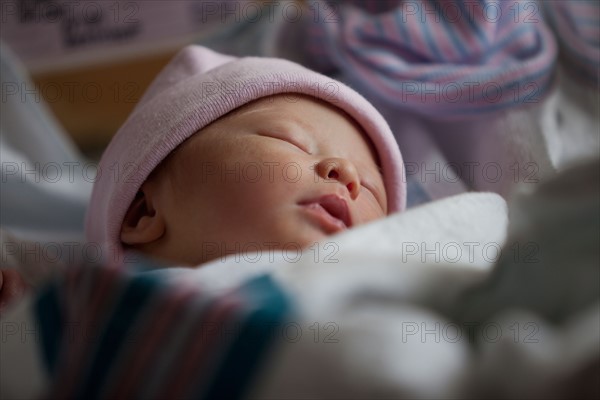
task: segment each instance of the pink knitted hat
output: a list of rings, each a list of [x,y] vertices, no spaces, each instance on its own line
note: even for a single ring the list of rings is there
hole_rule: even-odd
[[[297,93],[319,98],[345,111],[359,123],[374,144],[382,165],[389,213],[405,209],[406,188],[403,164],[398,146],[389,127],[382,116],[366,99],[344,84],[283,59],[249,57],[239,58],[220,54],[201,46],[188,46],[178,53],[152,83],[130,116],[111,141],[104,153],[99,164],[97,180],[94,185],[86,220],[87,240],[100,244],[118,254],[123,252],[120,235],[123,219],[141,185],[162,160],[186,139],[223,115],[253,100],[281,93]]]

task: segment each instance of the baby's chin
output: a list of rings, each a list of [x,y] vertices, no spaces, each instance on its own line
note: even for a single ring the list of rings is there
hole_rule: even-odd
[[[204,238],[198,243],[187,241],[171,241],[149,246],[137,247],[135,250],[162,264],[166,267],[198,267],[218,259],[224,260],[236,260],[232,256],[238,254],[260,253],[266,255],[282,252],[290,253],[299,252],[325,242],[336,239],[332,236],[338,232],[333,232],[317,223],[313,220],[302,215],[296,215],[286,221],[279,220],[266,226],[266,230],[256,229],[229,236],[227,240],[223,240],[223,234],[213,240]]]

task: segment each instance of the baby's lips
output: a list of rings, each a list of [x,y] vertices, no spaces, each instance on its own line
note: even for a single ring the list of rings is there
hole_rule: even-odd
[[[341,196],[334,194],[328,194],[311,200],[303,201],[298,204],[302,205],[317,204],[327,211],[330,215],[344,223],[347,228],[350,228],[353,224],[352,218],[346,200]]]

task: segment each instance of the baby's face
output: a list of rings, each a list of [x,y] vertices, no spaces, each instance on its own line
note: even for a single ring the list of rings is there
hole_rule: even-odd
[[[282,249],[295,252],[340,231],[383,217],[387,212],[386,194],[375,151],[356,123],[344,113],[327,104],[305,96],[278,95],[253,102],[216,121],[183,143],[142,186],[141,191],[127,213],[121,233],[122,242],[157,258],[182,265],[197,265],[233,253]]]

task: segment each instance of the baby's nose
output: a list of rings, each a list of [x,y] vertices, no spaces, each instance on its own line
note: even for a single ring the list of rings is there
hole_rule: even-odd
[[[342,184],[348,189],[351,199],[353,200],[357,198],[360,192],[360,181],[358,173],[353,163],[346,159],[342,158],[327,158],[317,164],[317,172],[321,178],[328,180],[336,180]]]

